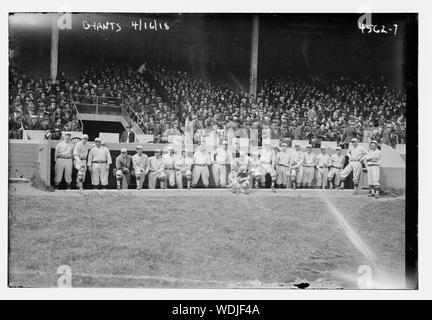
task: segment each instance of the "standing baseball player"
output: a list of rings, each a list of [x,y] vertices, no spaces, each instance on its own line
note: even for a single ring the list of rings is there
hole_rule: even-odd
[[[281,151],[276,154],[275,159],[276,170],[277,174],[276,183],[277,186],[282,188],[286,188],[289,186],[290,172],[290,168],[291,156],[287,148],[287,142],[286,144],[285,142],[281,144]]]
[[[259,160],[259,155],[258,151],[256,151],[252,153],[251,166],[250,170],[251,180],[251,187],[252,185],[257,189],[259,189],[259,183],[261,179],[262,174],[262,163],[260,159]]]
[[[296,150],[292,151],[290,160],[291,174],[292,188],[295,189],[301,186],[303,171],[304,154],[303,153],[300,149],[300,145],[296,143],[295,148],[295,149]]]
[[[177,188],[182,189],[183,187],[183,177],[186,177],[187,181],[187,189],[190,190],[191,188],[192,171],[193,159],[187,156],[186,151],[186,149],[183,149],[180,155],[178,155],[175,163],[174,166],[176,173],[176,182]]]
[[[260,157],[262,170],[261,181],[261,185],[264,186],[267,173],[268,174],[270,174],[271,178],[271,188],[273,192],[276,192],[275,187],[276,175],[277,177],[276,171],[274,167],[275,165],[274,161],[275,159],[275,152],[271,149],[270,144],[267,140],[266,142],[265,140],[263,148],[259,151]]]
[[[228,143],[225,139],[223,142],[223,147],[219,147],[211,154],[212,166],[212,171],[215,182],[215,186],[224,188],[226,186],[227,176],[227,167],[233,163],[233,159],[231,151],[228,148]]]
[[[91,148],[90,144],[88,142],[88,134],[83,134],[80,141],[75,144],[73,153],[74,157],[74,165],[78,172],[77,175],[77,187],[81,190],[83,190],[83,184],[85,180],[86,176],[87,166],[87,159],[88,153]]]
[[[176,181],[176,177],[175,172],[174,165],[177,159],[177,157],[174,153],[174,147],[170,145],[170,146],[167,147],[167,153],[163,154],[162,158],[165,164],[165,174],[167,175],[167,179],[169,184],[170,189],[171,188],[175,187]]]
[[[327,184],[328,172],[329,162],[330,158],[328,154],[326,153],[326,149],[325,147],[321,147],[321,153],[319,153],[316,157],[316,169],[317,167],[316,173],[317,187],[320,188],[325,189]]]
[[[166,189],[167,177],[165,170],[165,163],[162,157],[162,151],[158,147],[154,152],[156,154],[148,159],[148,189],[155,189],[158,181],[160,182],[161,189]]]
[[[341,174],[343,170],[343,168],[345,161],[345,156],[341,154],[341,147],[339,146],[337,147],[336,148],[336,153],[331,156],[330,159],[330,166],[328,175],[329,189],[334,189],[334,187],[339,187]],[[334,185],[333,182],[333,178],[334,180]]]
[[[382,155],[381,151],[377,148],[378,146],[378,142],[374,140],[370,142],[370,150],[366,153],[365,158],[367,170],[368,177],[369,191],[369,196],[375,196],[375,198],[379,198],[380,176],[380,163]]]
[[[204,187],[207,188],[209,184],[209,170],[208,166],[212,163],[209,155],[204,146],[201,144],[194,153],[193,158],[194,164],[192,172],[192,182],[191,184],[194,188],[198,182],[200,177],[201,177]]]
[[[117,188],[118,190],[123,189],[128,189],[128,188],[130,181],[130,173],[132,169],[132,156],[128,155],[127,153],[127,149],[123,148],[122,147],[120,155],[116,157],[115,163],[115,167],[114,172],[116,179],[117,184]]]
[[[88,167],[90,171],[93,188],[97,189],[100,183],[102,186],[102,188],[107,188],[108,184],[108,176],[109,168],[112,163],[112,159],[108,148],[101,145],[101,138],[95,138],[95,146],[89,151],[88,160]]]
[[[306,188],[311,188],[312,186],[312,182],[315,175],[316,158],[316,154],[312,151],[312,146],[307,144],[306,149],[306,153],[304,153],[303,166],[303,186]]]
[[[143,153],[143,146],[139,145],[135,147],[137,152],[132,157],[132,162],[133,170],[136,180],[137,190],[141,190],[146,176],[148,172],[148,159],[147,155]]]
[[[362,168],[362,162],[366,153],[366,151],[362,147],[358,145],[358,141],[356,137],[351,140],[353,146],[349,148],[347,154],[349,159],[349,163],[343,170],[341,174],[341,184],[339,189],[344,190],[344,183],[347,176],[353,171],[354,194],[357,194],[359,180]]]
[[[68,132],[64,134],[64,140],[60,142],[56,145],[54,159],[55,157],[55,177],[54,181],[55,183],[55,187],[58,189],[64,173],[67,189],[71,189],[72,176],[73,156],[73,152],[74,146],[70,139],[72,135]]]

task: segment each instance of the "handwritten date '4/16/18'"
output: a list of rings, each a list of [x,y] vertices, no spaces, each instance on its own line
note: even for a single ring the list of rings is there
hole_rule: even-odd
[[[396,35],[398,27],[398,24],[394,24],[390,26],[380,25],[365,24],[359,23],[357,27],[361,30],[362,34],[369,33],[393,33],[393,35]]]

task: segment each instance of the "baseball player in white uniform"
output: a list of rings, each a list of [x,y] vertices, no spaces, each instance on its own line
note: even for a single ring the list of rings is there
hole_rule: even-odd
[[[343,170],[341,174],[341,184],[339,189],[344,190],[344,183],[347,176],[353,171],[354,193],[355,195],[358,190],[358,185],[361,172],[362,168],[362,162],[366,153],[366,151],[362,147],[358,145],[358,141],[355,137],[351,141],[353,146],[349,148],[347,154],[349,159],[349,163]]]
[[[83,190],[83,184],[85,180],[86,176],[87,166],[87,159],[88,153],[92,146],[88,142],[88,134],[83,134],[80,141],[75,144],[73,153],[74,159],[74,165],[78,172],[77,175],[77,187],[81,190]]]
[[[187,189],[190,190],[191,188],[192,171],[193,159],[187,156],[186,151],[184,148],[181,152],[181,154],[177,156],[176,163],[175,161],[174,167],[176,171],[176,182],[177,188],[182,189],[183,187],[183,178],[186,177],[187,181]]]
[[[292,188],[295,189],[301,186],[303,171],[304,154],[303,153],[300,149],[300,145],[296,143],[295,148],[296,149],[292,151],[291,156],[290,166],[291,168],[291,174]]]
[[[320,188],[325,189],[327,184],[328,172],[329,162],[330,158],[328,154],[326,153],[326,149],[325,147],[321,147],[321,153],[319,153],[316,157],[316,173],[317,187]]]
[[[334,189],[334,186],[339,187],[341,174],[343,170],[343,168],[345,161],[345,156],[341,154],[341,147],[339,146],[337,147],[336,148],[336,153],[331,156],[330,159],[330,167],[328,175],[329,189]],[[334,185],[333,182],[333,178],[334,180]]]
[[[95,138],[95,146],[89,151],[88,160],[88,167],[90,171],[93,188],[97,189],[100,183],[102,186],[102,188],[107,188],[108,184],[108,176],[109,168],[112,163],[112,159],[109,150],[105,147],[101,145],[101,138]]]
[[[212,171],[216,187],[220,187],[224,188],[226,186],[227,178],[227,167],[233,163],[233,159],[231,151],[228,148],[228,142],[223,140],[223,146],[216,149],[211,155],[212,167]]]
[[[379,195],[380,179],[380,163],[382,155],[381,151],[377,148],[378,144],[376,140],[370,142],[370,150],[366,153],[365,158],[367,170],[369,189],[369,196],[375,196],[377,199]]]
[[[303,156],[304,156],[303,163],[303,186],[306,188],[311,188],[313,179],[315,175],[316,158],[316,154],[312,152],[312,148],[311,144],[306,146],[306,151]]]
[[[73,158],[73,152],[74,146],[72,142],[70,141],[71,135],[70,133],[64,133],[64,140],[59,142],[56,146],[55,151],[54,157],[55,161],[55,176],[54,180],[55,186],[57,189],[64,175],[67,187],[67,189],[71,189],[72,176]]]
[[[155,189],[158,181],[160,182],[161,189],[166,189],[167,176],[165,172],[165,163],[162,157],[162,151],[158,147],[154,152],[156,154],[148,159],[148,189]]]
[[[147,155],[143,153],[143,148],[141,145],[137,145],[136,148],[137,153],[132,156],[132,164],[133,170],[136,180],[137,190],[141,190],[146,176],[148,172],[148,157]]]
[[[251,186],[255,186],[256,189],[259,189],[259,183],[263,174],[262,171],[262,163],[260,159],[259,160],[259,155],[258,151],[256,151],[252,153],[251,166],[250,170],[251,182]]]
[[[174,154],[174,147],[172,146],[168,146],[167,149],[167,153],[163,154],[162,158],[163,158],[165,165],[165,171],[169,185],[171,188],[175,187],[176,181],[176,177],[175,172],[174,165],[177,159],[177,155]]]
[[[270,143],[268,142],[264,142],[264,144],[263,148],[259,151],[262,169],[261,182],[262,187],[265,183],[265,179],[267,174],[270,174],[271,178],[271,188],[273,192],[276,192],[275,187],[276,176],[277,176],[275,168],[274,169],[275,163],[274,164],[275,157],[275,153],[270,147]]]
[[[204,187],[208,188],[209,182],[209,170],[208,166],[212,163],[211,162],[210,156],[203,145],[200,145],[194,153],[193,158],[194,164],[192,172],[192,180],[191,184],[194,188],[198,182],[200,177],[201,177]]]
[[[287,143],[283,142],[281,145],[281,151],[276,154],[275,159],[276,171],[277,173],[276,184],[277,186],[282,188],[286,188],[289,186],[290,174],[290,169],[291,155],[287,148]]]

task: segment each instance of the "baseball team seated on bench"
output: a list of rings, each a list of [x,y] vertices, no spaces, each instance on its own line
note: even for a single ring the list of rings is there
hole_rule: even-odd
[[[71,189],[73,165],[77,171],[77,187],[82,190],[88,169],[93,188],[107,188],[110,171],[114,175],[118,189],[128,189],[132,176],[136,177],[136,189],[143,189],[144,180],[148,180],[148,189],[154,189],[159,185],[161,189],[174,188],[185,188],[190,189],[196,187],[200,179],[204,188],[209,186],[210,170],[216,188],[228,188],[235,194],[248,194],[251,189],[264,188],[267,176],[271,176],[271,190],[276,193],[276,188],[301,188],[344,189],[346,178],[353,172],[354,194],[358,191],[359,179],[364,165],[367,170],[367,178],[370,196],[379,197],[379,188],[381,152],[376,141],[371,141],[368,150],[359,145],[357,139],[353,138],[347,153],[347,164],[340,147],[336,147],[336,153],[329,155],[323,146],[318,154],[313,151],[311,145],[307,145],[305,151],[300,150],[300,145],[295,144],[293,149],[288,147],[287,143],[282,142],[279,149],[272,147],[269,141],[264,141],[263,146],[249,155],[242,151],[233,150],[225,140],[211,151],[203,144],[192,150],[181,149],[176,151],[173,145],[168,145],[166,149],[154,149],[154,155],[149,157],[144,153],[142,145],[137,145],[135,154],[129,155],[124,147],[113,163],[110,151],[100,138],[95,138],[95,144],[88,143],[88,135],[83,134],[80,141],[74,144],[70,138],[70,133],[66,133],[63,140],[55,146],[55,185],[58,189],[64,175],[67,189]]]

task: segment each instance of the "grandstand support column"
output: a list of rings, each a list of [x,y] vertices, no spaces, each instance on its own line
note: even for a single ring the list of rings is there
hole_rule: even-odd
[[[256,97],[257,89],[257,84],[258,62],[258,58],[259,36],[259,16],[255,14],[252,18],[251,42],[251,55],[250,66],[249,89],[249,94]]]
[[[51,44],[51,51],[50,72],[50,76],[53,84],[54,83],[55,83],[57,77],[58,65],[58,48],[59,34],[58,21],[59,15],[57,14],[53,14],[52,19],[52,23]]]

